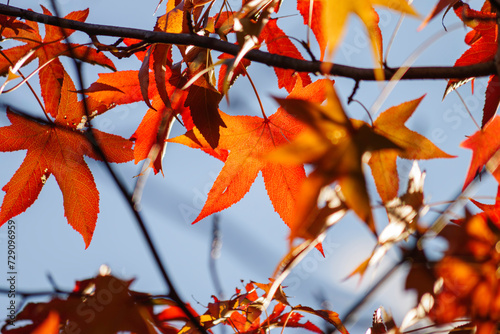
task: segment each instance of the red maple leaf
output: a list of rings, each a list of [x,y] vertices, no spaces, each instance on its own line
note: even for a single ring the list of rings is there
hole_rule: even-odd
[[[470,200],[480,209],[484,211],[482,214],[489,218],[491,220],[496,224],[500,226],[500,185],[497,190],[497,192],[496,199],[494,204],[484,204],[477,201],[471,198]]]
[[[49,63],[39,70],[39,74],[41,89],[41,93],[45,103],[47,110],[51,110],[51,116],[56,117],[55,113],[61,96],[61,85],[64,75],[64,69],[58,57],[61,56],[73,56],[77,59],[93,64],[98,64],[116,70],[111,60],[95,49],[88,46],[76,44],[70,44],[62,42],[64,38],[71,35],[74,31],[67,29],[63,31],[58,27],[45,25],[45,36],[42,40],[37,23],[27,21],[26,23],[32,30],[20,30],[18,35],[12,30],[4,30],[3,36],[19,40],[27,44],[10,48],[2,51],[0,58],[0,75],[6,75],[10,66],[14,65],[31,50],[35,50],[32,56],[25,62],[23,67],[36,58],[39,60],[39,67],[47,63]],[[84,22],[88,15],[89,11],[88,10],[74,11],[63,18],[67,19],[74,20]],[[45,15],[52,15],[49,10],[41,6]]]
[[[461,1],[457,1],[453,6],[456,14],[465,24],[473,29],[466,35],[465,42],[470,46],[455,63],[455,67],[460,66],[464,66],[486,62],[493,60],[497,51],[497,32],[496,15],[493,11],[489,2],[486,0],[480,12],[471,9],[468,4],[465,4]],[[500,102],[500,83],[497,75],[491,75],[487,86],[485,103],[483,109],[482,128],[493,118]],[[460,80],[453,79],[448,82],[445,95],[471,79]]]
[[[33,29],[28,25],[16,19],[15,17],[3,15],[0,15],[0,35],[4,36],[5,34],[4,33],[5,29],[11,29],[15,35],[19,34],[21,30],[30,31]]]
[[[260,37],[262,39],[266,42],[267,48],[270,53],[282,55],[300,59],[304,59],[301,54],[295,46],[290,40],[290,39],[277,25],[277,19],[271,19],[262,30]],[[278,79],[278,88],[284,88],[289,92],[291,92],[295,85],[298,75],[300,77],[304,86],[306,86],[312,82],[308,74],[303,72],[297,73],[290,69],[283,69],[275,67],[274,69]]]
[[[478,131],[461,143],[461,147],[467,148],[473,150],[473,153],[470,166],[468,171],[463,189],[467,187],[481,170],[482,170],[485,165],[486,167],[500,183],[500,168],[498,168],[498,159],[492,159],[500,148],[500,116],[495,116],[484,128]]]
[[[319,45],[320,50],[321,54],[321,59],[323,59],[326,47],[327,40],[323,32],[322,24],[320,18],[322,14],[322,10],[323,4],[321,0],[297,0],[297,8],[304,20],[304,24],[308,25],[313,32]],[[312,16],[309,14],[312,8]]]
[[[225,164],[210,191],[206,202],[201,212],[193,223],[197,222],[211,214],[226,209],[242,199],[249,189],[261,170],[267,191],[275,210],[288,225],[293,220],[291,208],[295,205],[300,184],[305,177],[303,165],[278,164],[269,161],[263,157],[278,146],[288,143],[292,140],[303,130],[304,126],[280,108],[271,117],[231,116],[220,111],[221,118],[228,127],[221,130],[219,145],[216,150],[211,149],[210,145],[203,139],[196,127],[192,134],[196,137],[185,135],[168,140],[183,144],[193,148],[202,149],[206,152],[220,158]],[[320,80],[302,88],[302,80],[297,80],[296,87],[288,97],[309,99],[319,103],[324,100],[327,80]],[[229,151],[227,158],[223,151]]]
[[[87,119],[82,102],[77,100],[77,94],[74,85],[69,76],[65,73],[63,77],[61,100],[55,112],[57,116],[54,123],[42,123],[32,120],[8,110],[7,115],[11,122],[10,126],[0,127],[0,150],[5,152],[23,150],[27,150],[26,156],[22,164],[11,179],[2,189],[6,192],[0,212],[0,225],[4,224],[9,219],[23,212],[34,203],[49,176],[53,174],[63,194],[65,215],[70,225],[81,234],[88,248],[92,238],[99,210],[99,195],[92,174],[84,160],[85,155],[97,160],[102,160],[95,150],[85,134],[79,130],[86,126]],[[132,143],[122,137],[102,132],[94,129],[93,133],[108,162],[125,162],[132,159]]]
[[[435,274],[441,280],[440,289],[436,292],[433,305],[429,315],[431,319],[440,324],[452,322],[456,319],[467,317],[476,328],[476,333],[485,334],[492,334],[497,332],[497,328],[500,318],[498,307],[500,300],[499,280],[496,274],[500,261],[500,255],[497,249],[500,233],[499,226],[492,222],[483,214],[471,215],[467,212],[465,218],[456,222],[460,225],[449,224],[439,234],[448,240],[449,248],[443,258],[433,266]]]
[[[159,152],[163,151],[165,144],[165,139],[167,127],[162,127],[162,122],[170,124],[173,118],[174,114],[167,115],[168,110],[165,106],[156,86],[153,72],[149,72],[149,80],[148,99],[152,100],[152,108],[149,108],[137,129],[130,138],[135,141],[134,154],[134,158],[136,164],[148,157],[150,152],[155,145],[159,145]],[[99,74],[99,79],[95,82],[86,90],[86,94],[103,104],[108,108],[119,105],[143,101],[141,90],[139,76],[139,71],[119,71],[119,72]],[[166,88],[167,92],[170,96],[175,98],[171,103],[172,108],[183,116],[185,125],[187,126],[192,124],[186,109],[183,105],[187,93],[179,90],[170,82],[180,80],[177,74],[167,70],[166,81]],[[155,159],[151,163],[155,174],[162,170],[162,154],[157,154]]]
[[[230,82],[228,83],[228,87],[230,87],[240,75],[246,76],[246,68],[252,63],[247,59],[243,58],[238,65],[233,71],[233,75]],[[228,65],[222,64],[219,71],[218,84],[218,90],[223,92],[224,88],[224,83],[226,78]],[[223,53],[217,58],[222,59],[234,59],[234,56],[230,55],[226,53]]]
[[[73,292],[64,299],[58,296],[47,302],[29,303],[17,314],[14,324],[11,328],[2,328],[2,333],[13,334],[41,333],[45,334],[58,333],[119,333],[167,333],[171,334],[179,332],[173,327],[163,323],[155,316],[153,305],[172,304],[170,300],[162,299],[140,292],[129,289],[133,280],[124,281],[111,275],[100,275],[96,277],[76,282]]]

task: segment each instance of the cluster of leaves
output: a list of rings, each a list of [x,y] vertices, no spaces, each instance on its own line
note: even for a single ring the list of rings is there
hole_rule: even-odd
[[[156,296],[131,290],[130,286],[134,280],[125,281],[111,275],[107,269],[103,267],[101,271],[106,270],[96,277],[77,282],[73,290],[65,300],[57,297],[46,303],[28,303],[16,318],[16,322],[23,323],[27,320],[31,323],[9,329],[4,326],[1,331],[6,334],[39,333],[49,334],[64,333],[115,333],[119,332],[146,333],[199,333],[183,311],[167,296]],[[237,289],[235,294],[228,300],[219,300],[213,295],[214,302],[208,304],[206,313],[195,318],[205,330],[209,330],[215,326],[228,326],[238,333],[258,333],[265,332],[273,328],[302,328],[315,333],[322,333],[321,329],[308,320],[303,319],[302,313],[315,315],[333,325],[343,334],[349,334],[342,324],[337,313],[326,310],[316,310],[299,305],[291,307],[281,287],[275,297],[276,303],[271,314],[264,312],[262,301],[271,284],[251,282],[245,285],[244,291]],[[186,324],[179,329],[175,326],[180,322]],[[193,314],[197,314],[188,304],[187,306]]]
[[[11,124],[0,128],[0,152],[27,150],[25,160],[4,188],[5,194],[0,212],[0,225],[24,211],[35,202],[48,177],[53,174],[63,194],[65,215],[70,225],[81,234],[87,248],[92,240],[99,209],[99,192],[83,156],[108,162],[147,161],[144,168],[163,173],[162,161],[168,141],[201,150],[225,163],[209,192],[206,203],[193,223],[231,206],[243,198],[261,171],[272,206],[290,229],[290,252],[279,266],[275,281],[268,284],[249,283],[229,300],[210,303],[205,313],[195,318],[206,331],[218,324],[228,325],[237,333],[259,333],[278,327],[297,327],[316,332],[322,331],[308,321],[304,322],[299,312],[311,313],[324,319],[343,333],[348,333],[335,312],[289,305],[280,285],[289,271],[314,245],[319,249],[326,230],[351,209],[378,238],[374,251],[351,275],[364,275],[367,269],[377,264],[391,246],[415,236],[419,241],[433,232],[440,232],[449,242],[449,250],[439,262],[431,263],[415,245],[405,254],[414,263],[407,278],[407,288],[418,290],[419,301],[432,299],[432,306],[413,316],[412,321],[427,317],[439,324],[466,318],[465,328],[475,329],[482,334],[495,333],[500,320],[498,284],[499,200],[492,206],[477,204],[484,212],[452,223],[441,231],[424,225],[419,219],[427,209],[423,189],[424,175],[415,164],[411,172],[406,192],[400,195],[397,159],[420,160],[452,157],[426,138],[404,125],[415,112],[423,97],[391,107],[369,123],[349,117],[336,93],[334,81],[327,77],[312,82],[309,74],[274,67],[278,87],[287,91],[286,98],[275,98],[280,107],[270,117],[262,110],[262,116],[232,116],[219,109],[220,103],[239,76],[249,78],[247,52],[265,45],[270,53],[304,60],[303,56],[271,15],[280,10],[281,0],[243,0],[241,10],[233,11],[224,2],[214,15],[215,0],[168,0],[166,13],[157,19],[154,31],[178,34],[216,35],[225,41],[232,39],[241,47],[238,55],[220,54],[214,63],[211,51],[201,47],[150,43],[124,38],[111,45],[103,45],[92,35],[92,46],[69,43],[65,41],[74,31],[46,25],[43,39],[36,23],[0,16],[2,38],[14,40],[18,45],[0,52],[0,74],[8,77],[1,90],[22,75],[22,85],[32,76],[23,76],[19,70],[37,57],[37,71],[43,103],[39,100],[45,119],[29,117],[9,108],[6,114]],[[70,325],[88,332],[114,333],[119,331],[176,333],[196,332],[197,327],[171,299],[129,291],[130,284],[107,274],[78,283],[66,300],[55,298],[48,303],[28,304],[16,320],[32,320],[31,324],[23,328],[5,330],[9,333],[42,332],[56,333]],[[413,16],[417,13],[405,0],[351,1],[297,0],[297,10],[316,37],[322,58],[331,57],[339,44],[349,15],[355,12],[366,26],[375,59],[375,77],[382,80],[382,35],[373,3]],[[440,0],[428,20],[451,5],[460,19],[473,30],[465,37],[470,48],[457,60],[455,67],[493,60],[497,53],[497,15],[488,0],[479,12],[460,1]],[[464,186],[464,190],[485,166],[500,183],[500,170],[495,156],[500,147],[500,117],[495,115],[500,99],[498,75],[491,75],[487,90],[481,128],[460,145],[474,151]],[[142,121],[129,139],[93,129],[90,121],[116,106],[143,101],[149,107]],[[82,91],[86,98],[79,101],[76,87],[60,60],[61,55],[110,68],[113,73],[100,73],[98,79]],[[369,167],[389,221],[388,225],[378,236],[364,170],[366,163]],[[372,334],[401,331],[382,308],[375,313]],[[134,54],[141,63],[138,70],[117,71],[105,52],[120,57]],[[186,134],[169,139],[169,132],[176,119],[185,127]],[[70,13],[64,18],[84,22],[89,10]],[[100,321],[84,319],[80,311],[89,307],[99,312],[90,313]],[[466,81],[451,79],[446,90],[448,94]],[[97,310],[93,305],[109,293],[112,298]],[[318,206],[332,183],[336,189],[327,196],[326,206]],[[271,314],[265,312],[272,299],[276,303]],[[313,171],[307,176],[303,164],[312,165]],[[181,320],[186,324],[179,329],[171,324]],[[174,46],[179,51],[180,59],[174,61]],[[164,305],[162,312],[155,312],[154,305]],[[304,240],[298,247],[293,243],[299,239]],[[41,8],[46,15],[52,15],[45,7]],[[109,292],[113,284],[118,293]]]

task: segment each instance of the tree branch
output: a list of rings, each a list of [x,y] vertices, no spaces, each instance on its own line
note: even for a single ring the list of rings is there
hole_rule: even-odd
[[[139,39],[149,43],[161,43],[181,45],[191,45],[214,50],[234,55],[238,54],[241,49],[238,45],[223,41],[216,38],[191,34],[177,34],[122,27],[85,23],[46,15],[3,4],[0,4],[0,14],[17,17],[27,20],[80,31],[92,36],[106,36]],[[302,72],[325,74],[350,78],[359,81],[375,81],[374,69],[353,67],[326,62],[302,60],[270,53],[258,50],[253,50],[244,55],[247,59],[270,66]],[[401,79],[448,79],[452,78],[459,79],[487,76],[497,73],[495,62],[491,62],[459,67],[411,67]],[[385,69],[385,78],[389,80],[398,68],[393,69]]]

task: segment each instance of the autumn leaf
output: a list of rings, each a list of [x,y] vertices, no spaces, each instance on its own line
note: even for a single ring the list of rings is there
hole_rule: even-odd
[[[76,44],[70,44],[62,42],[65,36],[59,27],[45,25],[45,36],[42,40],[37,23],[27,21],[26,23],[32,30],[21,30],[19,34],[15,34],[14,31],[6,30],[3,35],[14,39],[18,39],[25,44],[7,49],[2,51],[0,58],[0,75],[6,75],[10,66],[16,63],[31,50],[35,50],[32,56],[25,62],[23,67],[38,57],[39,67],[47,63],[47,65],[39,70],[39,74],[41,89],[41,93],[45,103],[46,108],[51,111],[51,116],[56,117],[55,112],[59,103],[61,87],[65,71],[58,57],[61,56],[70,56],[74,55],[75,58],[92,64],[96,64],[116,70],[111,60],[102,53],[97,52],[97,50],[88,46]],[[84,22],[88,15],[88,9],[86,10],[72,12],[63,18]],[[44,14],[48,15],[52,15],[50,11],[42,6]],[[75,31],[64,29],[66,36],[70,35]]]
[[[240,50],[234,61],[234,67],[236,67],[241,60],[249,51],[257,46],[259,42],[259,35],[268,22],[270,16],[281,1],[277,0],[257,0],[255,1],[249,1],[243,4],[242,8],[234,14],[233,22],[233,29],[236,34],[238,44],[240,45]]]
[[[266,43],[268,51],[273,54],[277,54],[298,59],[304,59],[301,54],[295,46],[285,34],[277,25],[277,19],[271,19],[262,30],[260,36]],[[294,88],[297,76],[301,76],[302,84],[305,86],[311,83],[311,80],[308,74],[303,72],[298,73],[290,69],[283,69],[276,67],[274,68],[278,81],[278,88],[284,88],[290,93]]]
[[[436,276],[442,280],[441,287],[435,297],[435,303],[429,314],[430,318],[438,323],[448,323],[463,317],[468,317],[476,328],[476,333],[486,334],[495,333],[500,318],[497,311],[500,300],[500,291],[498,287],[499,280],[496,274],[500,261],[500,257],[497,250],[500,233],[499,226],[490,221],[486,216],[481,214],[473,215],[466,213],[466,217],[459,221],[459,225],[451,224],[446,226],[440,234],[450,245],[444,257],[434,267]]]
[[[471,198],[470,200],[480,209],[483,210],[483,214],[494,222],[495,224],[500,225],[500,185],[497,190],[496,198],[494,204],[487,204],[481,203]]]
[[[158,148],[157,153],[151,164],[155,174],[161,171],[163,172],[162,165],[163,152],[165,148],[165,138],[176,114],[179,113],[185,117],[190,117],[187,110],[183,105],[187,93],[175,88],[179,80],[179,73],[172,72],[171,68],[167,68],[165,74],[165,88],[171,97],[172,101],[170,105],[176,113],[169,112],[171,109],[166,108],[158,91],[153,72],[149,72],[149,76],[148,99],[152,100],[151,104],[153,108],[148,109],[140,124],[134,133],[130,138],[135,141],[134,152],[134,159],[136,164],[149,157],[151,151],[157,144]],[[138,102],[143,100],[139,79],[139,71],[121,71],[112,73],[103,73],[99,74],[99,79],[84,91],[88,96],[109,108],[119,105]]]
[[[500,170],[498,167],[498,159],[496,158],[497,152],[500,148],[500,116],[495,116],[483,129],[479,130],[462,142],[460,146],[464,148],[470,149],[473,151],[470,165],[463,188],[464,189],[471,183],[478,173],[486,166],[487,170],[500,182]]]
[[[301,133],[295,141],[275,151],[269,158],[273,161],[284,163],[311,163],[315,168],[302,185],[300,191],[298,204],[295,211],[290,237],[291,242],[297,237],[308,238],[307,231],[313,223],[317,210],[317,201],[320,190],[324,187],[336,181],[340,187],[346,206],[354,211],[369,227],[375,233],[375,228],[362,167],[362,157],[365,152],[371,152],[383,149],[394,148],[398,146],[366,125],[357,128],[346,115],[332,86],[328,86],[327,92],[328,96],[326,105],[322,105],[301,99],[276,99],[287,112],[306,124],[310,129]]]
[[[335,326],[335,328],[340,331],[339,332],[343,334],[347,334],[349,333],[341,321],[338,314],[335,312],[328,310],[316,310],[306,306],[298,305],[292,308],[296,311],[300,311],[309,313],[321,317],[322,319]]]
[[[99,73],[99,77],[97,81],[91,84],[89,88],[85,89],[85,94],[109,108],[119,105],[127,104],[141,101],[142,99],[141,89],[139,83],[138,71],[129,70],[110,73]],[[153,90],[150,90],[150,98],[152,98]]]
[[[246,69],[251,63],[250,61],[244,58],[240,62],[237,67],[233,68],[233,73],[232,78],[230,82],[226,82],[227,76],[228,65],[223,63],[220,67],[218,79],[218,85],[217,85],[219,92],[224,91],[224,85],[227,85],[227,89],[231,87],[237,78],[241,75],[246,76]],[[234,59],[234,56],[224,53],[217,58],[222,59]]]
[[[419,27],[418,30],[422,30],[428,23],[431,20],[436,16],[444,9],[448,7],[449,8],[459,1],[460,0],[439,0],[439,1],[428,16],[427,16]]]
[[[236,293],[228,300],[220,300],[212,295],[214,301],[208,304],[206,313],[196,317],[205,330],[209,330],[213,327],[220,324],[229,325],[234,330],[240,333],[255,333],[265,331],[267,332],[275,328],[301,328],[316,333],[323,333],[320,329],[310,321],[304,321],[302,316],[298,311],[310,313],[324,319],[329,322],[338,325],[342,333],[347,334],[347,330],[341,324],[340,320],[336,312],[321,310],[316,310],[306,307],[299,306],[292,307],[279,301],[274,306],[272,312],[263,312],[262,301],[264,295],[259,292],[258,288],[266,291],[267,284],[263,284],[252,282],[245,285],[245,290],[236,289]],[[187,334],[195,334],[197,332],[193,325],[189,320],[177,306],[170,306],[163,311],[158,315],[158,319],[162,321],[182,321],[186,323],[178,333]],[[290,312],[285,312],[287,306],[291,308]],[[265,314],[266,318],[261,317]]]
[[[16,35],[20,34],[20,30],[31,31],[32,31],[32,28],[27,24],[23,23],[23,22],[16,19],[16,17],[8,16],[4,15],[0,15],[0,35],[4,37],[4,33],[5,29],[10,29],[12,30],[12,34]]]
[[[102,160],[95,150],[85,134],[79,131],[86,127],[87,118],[81,101],[77,101],[77,94],[73,83],[68,75],[64,74],[61,97],[57,110],[57,116],[54,124],[41,123],[37,121],[28,119],[10,110],[6,113],[12,125],[0,128],[0,151],[6,152],[10,151],[27,150],[25,159],[10,181],[2,189],[6,192],[0,212],[0,224],[4,224],[9,219],[23,212],[34,203],[49,176],[53,174],[63,194],[65,216],[72,227],[81,234],[87,248],[92,238],[99,210],[99,195],[92,174],[83,158],[84,154],[96,160]],[[93,133],[108,162],[125,162],[132,159],[132,143],[124,138],[94,129]]]
[[[5,333],[19,334],[30,333],[48,333],[51,328],[58,329],[52,333],[59,333],[59,328],[65,333],[71,333],[77,331],[83,333],[113,333],[122,332],[145,333],[157,333],[156,329],[165,328],[156,318],[153,311],[153,299],[151,295],[130,290],[130,286],[133,280],[125,281],[110,275],[100,275],[94,278],[78,281],[72,294],[65,299],[56,297],[47,302],[29,303],[16,315],[15,326],[21,326],[1,331]]]
[[[218,107],[223,95],[213,87],[211,83],[203,76],[194,82],[194,84],[190,86],[184,105],[190,109],[190,114],[193,122],[203,137],[209,144],[214,149],[220,145],[220,136],[222,129],[228,126],[219,114]]]
[[[418,223],[419,217],[427,212],[428,208],[424,203],[423,186],[424,186],[425,172],[422,173],[418,165],[415,161],[409,174],[406,192],[402,196],[394,198],[386,203],[384,203],[387,212],[389,223],[379,235],[377,244],[369,257],[360,264],[348,277],[354,276],[358,274],[363,277],[368,268],[378,265],[386,253],[393,245],[409,238],[414,232],[418,230]]]
[[[399,179],[396,161],[398,157],[411,160],[419,160],[439,158],[450,158],[454,157],[444,152],[434,145],[430,140],[419,134],[407,128],[405,124],[412,115],[422,100],[423,96],[421,98],[406,102],[391,108],[380,114],[378,118],[374,121],[372,127],[374,132],[387,138],[396,144],[400,148],[397,150],[387,150],[372,152],[368,164],[371,169],[379,195],[384,203],[396,197],[399,189]],[[360,121],[355,121],[355,124],[367,124]]]
[[[335,1],[323,0],[322,22],[323,30],[328,42],[328,49],[331,54],[337,48],[344,33],[348,17],[352,14],[356,14],[365,25],[372,45],[372,49],[377,69],[375,73],[378,79],[383,79],[383,74],[381,65],[382,53],[381,55],[382,41],[380,31],[378,25],[378,15],[373,8],[373,5],[380,5],[399,12],[416,16],[417,14],[412,7],[408,4],[406,0],[377,0],[379,1],[367,0]]]
[[[465,24],[473,29],[466,35],[465,42],[470,46],[454,64],[455,67],[471,65],[490,61],[494,59],[497,51],[497,33],[496,14],[492,9],[489,1],[485,1],[481,11],[476,11],[471,9],[468,4],[465,4],[461,1],[457,1],[454,5],[454,10],[457,15]],[[500,103],[500,83],[497,75],[491,75],[487,86],[485,102],[483,109],[482,128],[493,118]],[[451,79],[448,83],[445,92],[445,96],[455,89],[474,78],[466,79]]]
[[[230,151],[224,160],[225,164],[210,191],[206,202],[201,212],[193,223],[197,222],[211,214],[225,209],[237,202],[248,192],[258,173],[262,172],[267,192],[276,211],[289,227],[293,219],[293,212],[289,209],[295,206],[301,181],[305,178],[304,166],[298,165],[293,166],[270,162],[263,157],[280,145],[284,144],[293,139],[302,131],[303,126],[280,107],[277,112],[269,117],[233,116],[220,112],[221,118],[228,128],[222,128],[218,149],[214,151],[195,127],[193,134],[196,140],[195,142],[186,135],[174,138],[169,141],[183,144],[193,148],[202,149],[216,156],[224,157],[223,150]],[[302,88],[301,80],[297,80],[296,86],[288,98],[302,98],[320,102],[324,99],[327,81],[320,80]]]
[[[319,18],[321,17],[322,13],[323,4],[322,0],[297,0],[297,9],[300,13],[304,20],[304,24],[308,25],[313,32],[319,45],[321,55],[320,59],[323,60],[327,42],[325,35],[323,32],[322,22]],[[312,8],[312,16],[310,14]]]

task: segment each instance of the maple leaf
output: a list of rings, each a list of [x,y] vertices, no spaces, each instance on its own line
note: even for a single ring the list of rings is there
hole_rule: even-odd
[[[27,24],[23,23],[23,22],[16,19],[16,17],[3,15],[0,15],[0,35],[3,36],[5,35],[4,32],[5,29],[11,29],[15,35],[16,35],[20,34],[20,30],[30,31],[33,29]]]
[[[162,170],[162,153],[165,148],[165,139],[176,114],[180,113],[184,118],[189,116],[188,111],[183,105],[187,93],[176,88],[179,73],[172,72],[169,67],[166,71],[165,89],[172,99],[170,105],[172,109],[168,109],[164,104],[156,85],[153,72],[149,72],[149,76],[148,99],[152,100],[151,108],[148,109],[139,126],[131,137],[131,140],[135,141],[134,152],[134,159],[136,164],[149,157],[150,153],[155,146],[158,145],[158,151],[155,158],[150,162],[155,174]],[[143,100],[139,79],[139,71],[120,71],[112,73],[103,73],[99,74],[99,79],[90,86],[85,92],[90,97],[109,108],[120,105],[138,102]],[[173,109],[174,113],[169,111]]]
[[[448,323],[458,318],[468,317],[476,328],[477,333],[488,334],[496,332],[496,328],[500,319],[497,308],[500,302],[499,278],[496,274],[500,261],[497,245],[500,240],[500,227],[481,214],[471,215],[466,211],[466,217],[459,221],[459,225],[451,224],[446,226],[440,234],[448,241],[449,247],[444,258],[434,266],[436,275],[442,280],[442,286],[436,294],[434,305],[429,314],[430,318],[439,323]]]
[[[185,100],[184,106],[189,107],[192,121],[201,134],[213,149],[220,146],[220,135],[222,131],[227,125],[221,116],[219,115],[218,106],[222,98],[222,94],[214,88],[212,84],[203,76],[196,80],[194,84],[190,86],[187,96]]]
[[[476,11],[471,9],[468,4],[465,4],[461,1],[457,1],[453,6],[457,15],[465,24],[473,29],[466,35],[465,42],[470,46],[455,63],[454,66],[464,66],[476,64],[493,60],[497,51],[497,33],[496,14],[492,9],[489,1],[485,1],[481,11]],[[487,86],[485,102],[483,109],[482,128],[488,123],[496,113],[497,108],[500,103],[500,83],[497,75],[491,75]],[[451,79],[448,83],[445,92],[445,96],[455,89],[474,78],[466,79]]]
[[[233,21],[233,29],[236,34],[238,44],[240,45],[240,50],[234,61],[233,66],[237,67],[239,63],[248,52],[259,44],[259,36],[269,20],[270,15],[279,7],[280,0],[258,0],[252,1],[244,2],[242,8],[238,12],[234,14]],[[229,75],[229,80],[231,79],[231,75]],[[229,72],[233,72],[231,68]]]
[[[44,100],[46,108],[51,111],[51,116],[56,117],[55,113],[61,96],[61,83],[63,79],[65,71],[58,57],[61,56],[73,56],[77,59],[93,64],[97,64],[111,69],[116,70],[111,60],[95,49],[85,45],[63,43],[62,40],[67,36],[69,36],[75,31],[64,28],[64,34],[59,27],[45,25],[45,36],[42,40],[37,23],[27,21],[26,23],[32,30],[22,30],[17,34],[10,30],[4,31],[4,36],[18,39],[26,44],[10,48],[2,51],[0,58],[0,75],[6,75],[10,66],[16,63],[30,51],[34,50],[33,55],[22,65],[24,66],[31,62],[33,59],[38,58],[40,68],[43,64],[48,64],[39,70],[39,76],[42,96]],[[75,20],[80,22],[84,22],[88,15],[88,9],[73,12],[64,17],[66,19]],[[53,15],[49,10],[41,6],[45,15]]]
[[[356,128],[346,115],[332,85],[328,85],[326,106],[300,99],[276,99],[286,111],[310,127],[308,131],[304,131],[295,141],[275,151],[269,158],[273,161],[284,163],[311,163],[315,168],[302,185],[299,196],[298,204],[294,213],[294,220],[291,226],[290,242],[298,237],[303,238],[308,238],[307,231],[315,220],[311,217],[316,215],[318,194],[323,187],[335,182],[340,186],[346,206],[354,211],[369,227],[375,233],[375,228],[362,167],[362,157],[364,153],[391,148],[397,148],[398,146],[366,125]]]
[[[495,203],[491,205],[481,203],[471,198],[470,200],[479,208],[483,210],[483,214],[490,219],[495,223],[500,226],[500,185],[497,190],[497,193]]]
[[[295,138],[303,129],[302,124],[286,113],[283,109],[279,108],[277,112],[269,117],[233,116],[220,112],[221,117],[227,128],[221,129],[221,136],[217,150],[213,150],[203,138],[195,127],[193,134],[196,141],[192,141],[193,136],[185,135],[168,140],[183,144],[193,148],[197,148],[220,158],[225,164],[214,183],[210,191],[206,202],[202,210],[193,223],[197,222],[211,214],[225,209],[237,202],[246,194],[261,170],[267,191],[275,210],[289,227],[293,219],[293,212],[289,209],[295,206],[297,200],[296,196],[301,182],[306,176],[302,165],[291,166],[268,161],[264,156],[279,146]],[[303,88],[301,81],[297,80],[295,89],[290,93],[289,98],[302,98],[320,102],[324,99],[327,81],[319,80]],[[230,151],[227,156],[223,151]]]
[[[245,76],[247,72],[246,73],[246,68],[252,63],[247,59],[243,58],[240,62],[237,67],[233,68],[233,73],[232,78],[230,82],[226,82],[228,74],[227,70],[229,66],[223,63],[220,68],[219,72],[218,81],[218,87],[217,85],[219,91],[224,91],[224,85],[227,85],[228,88],[232,86],[236,79],[241,75]],[[233,59],[234,56],[224,53],[217,58],[222,59]]]
[[[485,166],[492,175],[500,182],[500,170],[496,156],[497,153],[500,148],[500,116],[495,116],[483,129],[479,130],[462,142],[460,146],[469,149],[473,151],[470,167],[469,167],[463,189],[464,189],[471,183],[478,173],[480,173],[484,166]]]
[[[397,150],[387,150],[372,152],[368,164],[370,166],[378,192],[383,202],[387,202],[397,196],[399,187],[399,180],[396,161],[398,156],[405,159],[414,160],[441,158],[450,158],[454,157],[444,152],[437,147],[429,140],[423,136],[407,128],[405,124],[412,115],[422,100],[424,96],[422,97],[393,107],[380,114],[378,118],[373,122],[373,131],[378,134],[384,136],[396,144],[400,148]],[[361,124],[367,124],[360,121],[353,121],[358,126]]]
[[[280,299],[277,304],[273,307],[272,313],[263,312],[262,300],[264,296],[260,296],[258,288],[262,290],[266,293],[270,285],[253,282],[251,282],[245,285],[245,290],[236,289],[236,293],[228,300],[220,300],[213,295],[214,302],[208,304],[206,312],[197,318],[201,325],[208,330],[219,324],[230,325],[234,331],[244,334],[253,334],[267,332],[274,328],[280,327],[285,328],[302,328],[315,333],[324,333],[315,325],[309,321],[302,322],[303,316],[296,311],[311,313],[320,317],[329,322],[336,325],[339,330],[345,334],[349,334],[335,312],[323,310],[315,310],[308,307],[304,307],[300,305],[293,307],[284,302]],[[172,306],[167,308],[158,315],[158,319],[162,321],[182,321],[186,323],[178,333],[198,333],[193,325],[181,310],[176,306]],[[291,312],[284,312],[287,307],[291,308]],[[263,314],[268,315],[267,318],[261,319]]]
[[[349,333],[341,321],[337,313],[329,310],[316,310],[306,306],[298,305],[292,308],[296,311],[300,311],[309,313],[321,317],[322,319],[335,326],[336,329],[340,332],[344,334],[348,334]]]
[[[27,321],[32,323],[20,327],[4,330],[3,328],[2,333],[22,334],[27,333],[48,333],[51,328],[57,328],[51,333],[59,333],[59,329],[64,333],[115,333],[124,331],[135,333],[157,333],[156,329],[166,327],[157,321],[153,311],[153,305],[158,303],[151,295],[134,291],[129,288],[133,280],[125,281],[110,275],[100,275],[96,277],[76,282],[74,291],[65,299],[55,298],[45,303],[29,303],[16,316],[15,325],[19,326]]]
[[[381,62],[382,56],[381,52],[382,48],[382,39],[378,25],[379,20],[378,15],[373,8],[374,4],[383,6],[396,11],[416,16],[417,15],[413,8],[408,4],[406,0],[379,0],[375,1],[371,0],[332,1],[327,0],[323,0],[322,15],[322,21],[323,31],[328,41],[329,49],[330,54],[337,47],[345,29],[346,22],[350,14],[355,13],[365,25],[372,45],[372,49],[377,68],[375,74],[379,80],[383,78],[383,72],[381,66]]]
[[[422,30],[428,23],[431,20],[441,12],[444,8],[448,8],[448,9],[460,0],[439,0],[439,1],[433,9],[431,13],[427,16],[419,27],[418,30]]]
[[[386,253],[394,244],[406,239],[417,230],[419,217],[427,212],[428,208],[424,203],[423,186],[424,186],[425,172],[423,174],[415,161],[410,171],[406,193],[399,197],[394,198],[386,203],[385,206],[389,219],[389,223],[379,235],[377,244],[369,257],[358,266],[348,277],[358,274],[363,277],[368,268],[378,265]]]
[[[305,24],[309,26],[313,32],[319,45],[321,55],[320,60],[323,60],[327,42],[325,35],[323,32],[322,21],[318,19],[322,15],[323,1],[321,0],[297,0],[297,9],[300,13],[303,18]],[[312,16],[310,14],[312,8]]]
[[[77,101],[77,95],[74,84],[65,72],[62,87],[61,98],[57,110],[57,116],[54,124],[45,124],[26,118],[7,109],[7,115],[12,125],[0,128],[0,152],[27,150],[25,159],[10,181],[1,189],[6,192],[0,212],[0,225],[5,223],[9,219],[23,212],[34,203],[49,176],[53,174],[63,194],[65,215],[70,225],[81,234],[87,248],[92,238],[99,210],[99,195],[92,174],[84,160],[83,154],[97,160],[102,159],[96,152],[87,137],[79,130],[85,126],[87,119],[82,102]],[[93,133],[108,162],[125,162],[132,159],[132,143],[122,137],[102,132],[94,129]]]
[[[58,313],[54,311],[50,311],[48,316],[47,317],[32,333],[33,334],[58,334],[59,332],[59,328],[60,320],[59,315]]]
[[[298,59],[304,59],[296,47],[285,34],[277,25],[277,19],[270,19],[263,29],[259,37],[264,40],[270,53],[286,56]],[[283,69],[275,67],[274,69],[277,77],[278,77],[278,88],[284,88],[290,93],[294,88],[297,76],[301,76],[302,84],[305,86],[311,83],[311,80],[308,74],[303,72],[298,73],[291,69]]]

